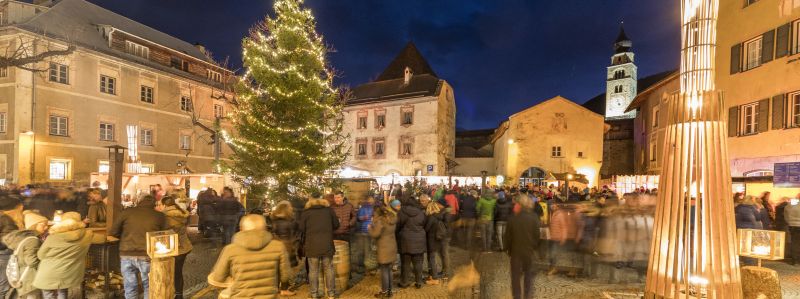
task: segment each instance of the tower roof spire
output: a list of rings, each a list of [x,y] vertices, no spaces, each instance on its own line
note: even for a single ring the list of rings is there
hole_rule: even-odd
[[[632,46],[632,43],[625,32],[623,24],[621,21],[620,26],[620,30],[617,38],[614,43],[615,54],[616,53],[620,53],[629,52]]]

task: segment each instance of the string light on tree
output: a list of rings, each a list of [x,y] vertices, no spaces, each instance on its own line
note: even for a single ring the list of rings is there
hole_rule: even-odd
[[[288,197],[291,188],[308,193],[317,188],[318,179],[328,170],[339,168],[345,160],[348,151],[342,131],[340,91],[332,86],[333,73],[327,65],[326,58],[327,49],[315,28],[316,23],[310,10],[303,8],[303,0],[275,0],[274,7],[275,14],[252,28],[250,36],[245,38],[242,43],[243,64],[246,71],[237,84],[237,94],[241,100],[238,106],[232,113],[233,124],[236,130],[236,137],[222,130],[222,138],[235,149],[227,168],[240,177],[249,178],[250,195],[269,194],[279,199]]]

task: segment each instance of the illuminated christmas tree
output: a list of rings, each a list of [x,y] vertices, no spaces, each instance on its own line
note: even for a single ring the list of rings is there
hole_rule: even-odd
[[[252,196],[266,192],[271,194],[270,199],[275,200],[286,198],[292,191],[309,192],[318,189],[322,177],[326,171],[340,168],[346,157],[345,138],[342,134],[342,104],[340,91],[332,86],[333,74],[326,61],[327,48],[315,29],[316,23],[310,10],[302,7],[302,0],[276,0],[274,5],[275,15],[254,26],[249,36],[243,39],[243,65],[246,71],[236,88],[239,104],[231,116],[236,130],[235,136],[223,131],[223,136],[235,151],[226,167],[240,179],[248,181]]]

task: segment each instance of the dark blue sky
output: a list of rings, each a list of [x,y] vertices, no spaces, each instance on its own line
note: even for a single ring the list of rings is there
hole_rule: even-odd
[[[354,86],[376,77],[409,39],[414,41],[438,75],[454,86],[458,112],[457,123],[459,128],[473,129],[494,127],[511,114],[557,95],[561,95],[579,103],[605,91],[605,69],[612,53],[611,44],[618,34],[620,20],[624,20],[626,32],[633,42],[640,77],[677,67],[679,59],[679,0],[481,0],[306,0],[306,5],[313,10],[318,22],[318,30],[335,50],[330,59],[339,76],[336,83]],[[271,12],[272,0],[89,0],[104,7],[189,42],[202,42],[219,59],[229,56],[233,67],[241,66],[240,42],[252,24]]]

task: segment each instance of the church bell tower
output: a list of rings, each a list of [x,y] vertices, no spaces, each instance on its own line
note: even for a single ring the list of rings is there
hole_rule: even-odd
[[[611,59],[611,63],[607,70],[607,81],[606,102],[605,119],[631,119],[636,117],[636,111],[625,113],[626,108],[633,100],[637,94],[637,68],[634,62],[634,54],[631,49],[632,44],[621,25],[619,34],[614,44],[614,48],[615,52]]]

